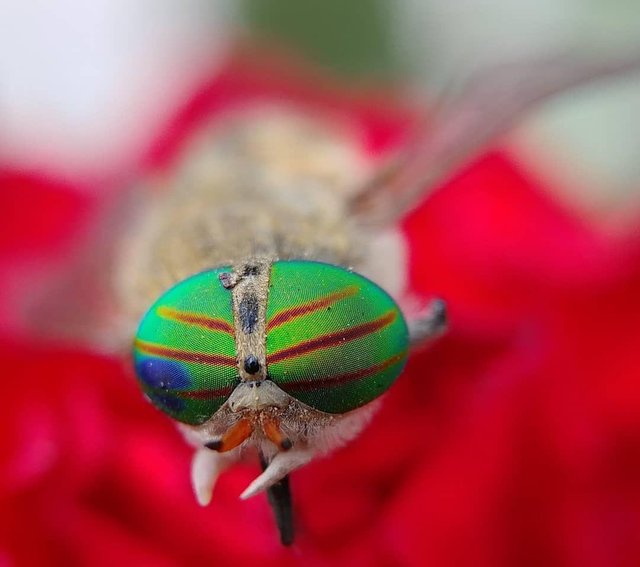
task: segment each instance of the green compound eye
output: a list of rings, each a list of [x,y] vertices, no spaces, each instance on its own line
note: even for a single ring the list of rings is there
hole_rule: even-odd
[[[402,371],[406,361],[408,349],[408,331],[404,318],[397,305],[385,291],[366,278],[343,268],[323,263],[297,260],[275,262],[272,267],[266,316],[267,326],[266,352],[269,378],[293,397],[318,410],[330,413],[344,413],[368,403],[386,391]]]
[[[231,293],[222,286],[219,279],[219,273],[228,272],[231,268],[221,268],[195,275],[179,283],[162,295],[144,316],[137,333],[134,348],[136,374],[144,391],[154,405],[177,420],[190,424],[199,424],[209,419],[230,395],[237,381],[236,353]]]
[[[401,372],[406,362],[409,341],[406,323],[397,305],[386,292],[366,278],[341,267],[318,262],[296,260],[275,262],[271,268],[266,314],[266,362],[268,378],[293,397],[315,409],[330,413],[344,413],[366,404],[385,392]],[[194,425],[207,421],[228,398],[238,382],[232,291],[222,285],[219,275],[231,271],[231,267],[221,267],[186,279],[164,293],[144,316],[137,333],[134,348],[136,374],[146,395],[158,408],[179,421]]]

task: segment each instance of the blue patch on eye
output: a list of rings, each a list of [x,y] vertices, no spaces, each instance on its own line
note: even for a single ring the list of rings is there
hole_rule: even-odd
[[[173,390],[182,390],[191,387],[191,380],[187,368],[182,364],[175,361],[152,357],[144,357],[137,360],[136,365],[136,371],[139,378],[148,387],[154,390],[159,390],[169,393]],[[159,391],[154,394],[164,399],[166,398]]]
[[[147,395],[153,404],[157,407],[164,410],[165,412],[178,414],[185,409],[185,401],[177,397],[165,396],[159,395],[149,392],[148,391]]]

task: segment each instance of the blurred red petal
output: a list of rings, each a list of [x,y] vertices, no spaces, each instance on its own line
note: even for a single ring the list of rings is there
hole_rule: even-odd
[[[367,431],[354,443],[292,476],[300,527],[298,542],[291,550],[280,547],[264,496],[240,503],[238,496],[258,470],[245,464],[221,476],[210,508],[197,507],[188,480],[190,452],[171,423],[143,400],[136,386],[118,362],[75,350],[56,350],[7,340],[1,346],[6,406],[0,418],[0,526],[7,539],[1,554],[18,564],[69,563],[201,564],[320,565],[458,565],[588,565],[635,564],[640,557],[640,383],[640,293],[640,242],[610,240],[562,208],[539,182],[500,151],[478,159],[408,217],[403,227],[412,244],[410,274],[415,293],[442,295],[450,304],[452,319],[449,335],[414,357]],[[289,77],[285,66],[260,69],[249,63],[240,68],[234,63],[205,85],[160,136],[144,164],[148,171],[169,166],[195,127],[229,108],[268,100],[334,116],[357,126],[363,147],[374,155],[403,141],[412,114],[375,98],[364,101],[307,77]],[[0,202],[10,212],[0,242],[1,274],[11,274],[25,263],[47,261],[71,248],[97,204],[70,185],[23,174],[4,172]],[[4,278],[0,302],[11,298]]]

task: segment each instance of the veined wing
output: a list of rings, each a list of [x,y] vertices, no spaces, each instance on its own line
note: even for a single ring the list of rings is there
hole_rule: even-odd
[[[394,158],[371,180],[357,192],[351,202],[351,211],[365,223],[373,227],[379,227],[396,223],[421,200],[440,186],[462,165],[471,159],[504,133],[516,122],[548,99],[599,80],[621,78],[640,71],[640,49],[634,51],[600,58],[575,55],[559,55],[548,58],[500,64],[483,71],[469,81],[457,94],[444,97],[430,123],[422,127],[404,152]]]

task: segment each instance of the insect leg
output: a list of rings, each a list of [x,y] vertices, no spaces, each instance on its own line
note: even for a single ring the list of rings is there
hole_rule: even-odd
[[[253,481],[241,495],[240,498],[244,500],[249,498],[262,491],[266,490],[278,482],[291,472],[309,462],[314,457],[314,451],[307,449],[298,449],[294,446],[290,451],[277,453],[262,474]]]
[[[196,450],[193,457],[191,469],[191,477],[193,489],[198,503],[202,506],[208,505],[211,499],[213,489],[220,474],[237,460],[237,454],[222,453],[218,453],[205,448],[201,448]]]
[[[447,326],[447,309],[445,301],[441,299],[434,299],[429,304],[418,316],[417,318],[409,322],[409,327],[410,341],[412,346],[418,346],[428,340],[435,338],[444,332]]]

